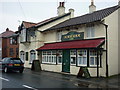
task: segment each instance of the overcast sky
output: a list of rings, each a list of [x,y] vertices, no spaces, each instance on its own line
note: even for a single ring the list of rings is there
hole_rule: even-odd
[[[90,2],[92,0],[0,0],[0,33],[3,32],[8,28],[13,31],[17,31],[18,26],[20,25],[22,21],[27,21],[34,22],[36,23],[41,21],[52,17],[57,16],[57,8],[60,1],[65,1],[66,13],[68,12],[68,9],[73,8],[75,11],[75,16],[79,16],[85,14],[89,12],[89,8]],[[97,9],[98,10],[109,7],[114,6],[118,4],[118,0],[94,0],[96,5]]]

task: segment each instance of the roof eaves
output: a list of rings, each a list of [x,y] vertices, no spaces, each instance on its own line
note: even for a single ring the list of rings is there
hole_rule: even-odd
[[[39,25],[34,26],[37,28],[41,26],[45,25],[54,21],[62,18],[63,17],[70,15],[72,13],[68,13],[61,16],[58,16],[54,18],[47,22],[43,23]]]

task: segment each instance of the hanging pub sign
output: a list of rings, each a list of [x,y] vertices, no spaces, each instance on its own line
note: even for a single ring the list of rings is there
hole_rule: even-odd
[[[61,40],[63,41],[76,40],[84,39],[84,32],[70,32],[64,35],[63,34]]]

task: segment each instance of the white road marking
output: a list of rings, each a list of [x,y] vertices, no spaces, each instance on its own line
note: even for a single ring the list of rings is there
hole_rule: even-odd
[[[2,77],[0,77],[0,79],[7,81],[9,81],[9,80]]]
[[[32,87],[25,85],[22,86],[30,89],[37,90],[39,90]]]

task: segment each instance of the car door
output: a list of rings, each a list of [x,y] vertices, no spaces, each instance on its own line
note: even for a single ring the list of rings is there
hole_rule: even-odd
[[[7,65],[8,63],[8,59],[6,58],[4,58],[2,62],[2,69],[4,69]]]

